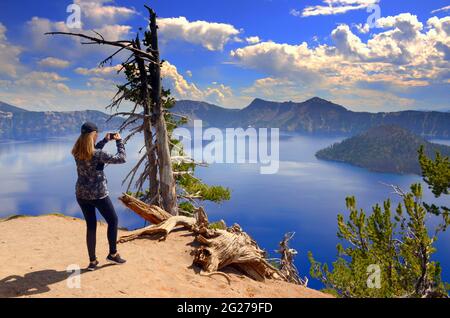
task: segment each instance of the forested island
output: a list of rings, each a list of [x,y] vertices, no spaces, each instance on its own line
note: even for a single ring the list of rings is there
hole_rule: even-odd
[[[419,175],[421,171],[417,155],[418,150],[423,144],[426,154],[431,157],[434,157],[436,152],[440,152],[444,156],[449,156],[450,152],[450,147],[448,146],[431,143],[407,130],[395,125],[386,125],[371,128],[363,133],[330,146],[317,152],[316,157],[320,159],[342,162],[369,169],[370,171],[405,174],[411,173]]]

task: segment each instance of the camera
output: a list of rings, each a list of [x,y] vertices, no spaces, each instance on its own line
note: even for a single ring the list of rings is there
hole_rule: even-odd
[[[113,133],[109,133],[109,140],[114,140],[114,136],[118,133],[115,132]]]

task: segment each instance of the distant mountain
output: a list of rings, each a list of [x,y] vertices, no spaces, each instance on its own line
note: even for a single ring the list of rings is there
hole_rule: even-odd
[[[0,101],[0,111],[3,112],[9,112],[13,113],[28,112],[25,109],[14,106],[11,105]]]
[[[378,172],[400,173],[401,174],[412,173],[421,174],[417,150],[423,145],[428,156],[434,157],[437,150],[443,155],[450,156],[450,147],[431,143],[399,126],[390,125],[370,128],[368,131],[335,144],[316,153],[316,157],[320,159],[344,162]]]
[[[83,122],[87,121],[91,121],[97,124],[101,131],[118,129],[123,120],[120,118],[113,118],[107,124],[106,121],[109,117],[108,114],[98,111],[91,110],[62,112],[50,111],[43,112],[37,111],[30,111],[4,103],[0,102],[0,138],[5,139],[17,139],[40,138],[52,137],[78,133]]]
[[[225,127],[230,121],[234,120],[235,116],[239,111],[238,109],[228,109],[224,108],[204,102],[186,100],[177,101],[173,110],[175,113],[179,113],[190,118],[191,122],[200,118],[205,126],[214,126]]]
[[[450,138],[450,113],[446,112],[403,111],[386,113],[352,112],[342,106],[320,98],[316,97],[303,102],[275,102],[258,99],[253,100],[248,106],[241,110],[233,109],[227,109],[214,105],[202,102],[179,100],[173,108],[177,113],[189,116],[195,119],[202,119],[205,125],[220,127],[245,127],[249,126],[258,127],[276,127],[284,131],[333,134],[355,135],[375,126],[386,125],[397,125],[424,137],[431,138]]]

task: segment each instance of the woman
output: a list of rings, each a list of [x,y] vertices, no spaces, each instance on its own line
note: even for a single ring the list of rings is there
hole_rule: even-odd
[[[96,257],[95,246],[96,248],[96,232],[97,222],[95,209],[98,209],[100,213],[105,219],[108,225],[107,234],[109,245],[109,254],[106,260],[118,264],[122,264],[126,262],[117,252],[116,246],[118,227],[118,219],[107,189],[107,181],[103,169],[106,164],[118,164],[125,163],[126,159],[125,148],[122,140],[120,134],[106,134],[103,140],[95,144],[98,136],[98,129],[96,125],[90,122],[85,122],[81,128],[81,133],[72,150],[72,154],[76,160],[78,178],[76,185],[76,195],[77,201],[81,208],[85,218],[87,226],[87,235],[86,239],[90,262],[87,270],[95,270],[99,263]],[[118,154],[114,156],[103,151],[102,149],[110,139],[116,140]]]

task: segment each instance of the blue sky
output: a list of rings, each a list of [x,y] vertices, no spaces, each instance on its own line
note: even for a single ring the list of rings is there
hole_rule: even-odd
[[[93,29],[112,39],[127,39],[134,37],[139,27],[146,25],[146,12],[142,4],[149,4],[157,11],[159,18],[162,57],[167,61],[163,69],[164,83],[177,99],[190,99],[207,101],[224,107],[239,108],[246,107],[255,97],[278,101],[302,101],[315,95],[331,100],[355,111],[392,111],[410,109],[433,110],[450,109],[450,21],[448,1],[354,0],[244,0],[206,1],[202,0],[182,1],[166,0],[162,1],[86,0],[21,1],[1,0],[0,8],[0,100],[33,110],[59,110],[104,109],[114,93],[114,84],[124,80],[115,71],[123,55],[114,60],[112,65],[101,69],[97,68],[97,63],[111,51],[102,47],[82,46],[77,39],[44,36],[43,32],[59,30],[91,33]],[[81,29],[70,29],[66,22],[68,17],[67,6],[74,2],[81,8]],[[380,11],[379,19],[374,20],[372,14]]]

